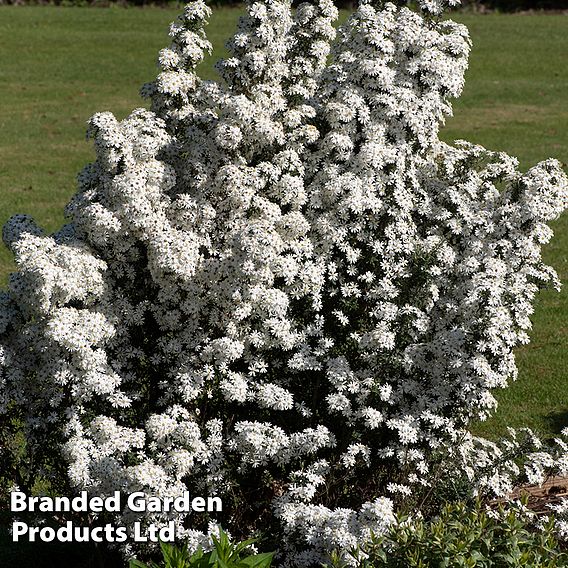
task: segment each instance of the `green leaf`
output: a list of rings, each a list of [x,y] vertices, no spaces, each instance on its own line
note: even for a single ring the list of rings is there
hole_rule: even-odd
[[[269,553],[263,553],[247,557],[241,560],[238,565],[238,568],[270,568],[273,558],[275,554],[273,551]]]
[[[134,559],[133,559],[129,561],[129,568],[151,568],[150,566],[138,560]]]

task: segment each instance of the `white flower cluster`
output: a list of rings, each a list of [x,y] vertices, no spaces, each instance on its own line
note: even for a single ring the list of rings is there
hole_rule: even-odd
[[[517,487],[524,484],[541,485],[552,476],[568,477],[568,428],[564,428],[559,436],[553,439],[551,444],[546,444],[528,428],[516,429],[508,428],[509,436],[495,443],[482,438],[466,435],[456,450],[455,466],[464,472],[477,494],[501,497],[507,496]]]
[[[237,536],[248,536],[261,528],[280,545],[283,564],[300,567],[320,562],[332,548],[350,546],[393,522],[393,501],[428,482],[430,451],[460,445],[470,419],[488,416],[497,404],[490,391],[515,378],[514,346],[527,342],[534,295],[544,285],[559,285],[554,271],[541,261],[540,247],[553,236],[546,224],[568,206],[568,181],[558,162],[550,159],[521,174],[514,159],[461,141],[452,147],[438,141],[438,127],[452,110],[448,99],[461,93],[470,45],[465,27],[429,17],[456,1],[422,0],[420,13],[389,3],[363,1],[336,34],[337,11],[330,0],[316,0],[292,10],[288,0],[252,1],[228,45],[230,57],[218,64],[221,82],[201,81],[194,70],[210,47],[203,29],[210,10],[201,0],[194,0],[170,29],[172,44],[160,52],[158,78],[142,88],[152,110],[137,109],[122,122],[105,112],[92,117],[89,128],[98,158],[79,175],[79,189],[66,210],[71,222],[55,235],[45,236],[26,215],[13,217],[4,229],[4,241],[15,253],[19,269],[0,298],[0,413],[15,413],[24,423],[30,452],[56,448],[73,487],[104,494],[117,489],[170,497],[186,488],[198,495],[220,495],[227,507],[216,519],[175,513],[142,515],[147,523],[175,519],[179,534],[197,547],[217,521]],[[123,511],[123,521],[140,514]]]
[[[563,497],[558,504],[550,504],[549,507],[556,521],[555,526],[558,539],[564,541],[568,542],[568,498]]]

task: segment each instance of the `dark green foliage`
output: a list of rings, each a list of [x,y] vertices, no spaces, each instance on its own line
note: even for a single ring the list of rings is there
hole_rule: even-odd
[[[460,503],[445,505],[439,516],[429,521],[417,520],[409,523],[404,518],[387,536],[373,537],[366,546],[351,553],[358,561],[357,568],[514,568],[564,568],[568,567],[568,554],[562,552],[554,534],[554,520],[550,520],[540,531],[532,527],[528,517],[519,506],[502,506],[490,512],[478,501],[473,507]],[[337,553],[328,568],[342,568],[348,566]]]
[[[235,544],[230,541],[226,533],[220,529],[219,538],[212,537],[215,546],[213,550],[205,552],[201,549],[190,555],[186,545],[182,547],[161,543],[161,549],[163,557],[163,564],[157,564],[153,562],[146,564],[137,560],[130,561],[129,568],[270,568],[274,553],[255,554],[251,555],[247,553],[247,548],[256,541],[252,539]]]

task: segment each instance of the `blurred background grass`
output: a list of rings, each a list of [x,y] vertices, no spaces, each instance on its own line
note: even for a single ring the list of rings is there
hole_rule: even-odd
[[[179,11],[171,8],[74,8],[39,6],[0,6],[0,224],[17,212],[29,213],[47,230],[55,230],[63,221],[63,207],[74,191],[76,174],[95,154],[84,136],[87,119],[95,112],[109,110],[122,119],[133,109],[144,104],[138,95],[139,86],[154,77],[157,51],[168,43],[167,27]],[[449,119],[441,137],[448,142],[460,138],[517,156],[525,169],[548,156],[568,162],[568,77],[565,57],[568,52],[567,15],[489,15],[457,14],[454,18],[468,25],[474,44],[463,96],[454,105],[455,118]],[[503,433],[507,426],[529,426],[548,436],[568,425],[568,289],[559,294],[549,290],[539,294],[531,345],[518,350],[519,378],[510,389],[496,393],[501,406],[493,419],[475,427],[476,432],[492,437]],[[215,49],[214,56],[201,66],[201,76],[214,79],[213,63],[224,54],[223,43],[233,31],[241,10],[234,8],[216,9],[207,31]],[[556,236],[545,252],[545,260],[555,267],[563,281],[568,283],[568,214],[554,224]],[[13,264],[9,252],[0,246],[0,283],[3,288]]]

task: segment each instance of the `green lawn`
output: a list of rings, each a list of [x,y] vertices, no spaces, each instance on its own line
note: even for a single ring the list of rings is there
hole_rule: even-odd
[[[166,28],[178,11],[170,9],[109,9],[0,6],[0,224],[17,211],[30,213],[49,231],[61,225],[63,206],[74,191],[75,175],[94,156],[90,145],[84,141],[85,121],[96,111],[110,110],[122,118],[142,102],[137,93],[140,85],[154,76],[157,51],[167,44]],[[474,45],[464,96],[455,104],[455,116],[443,131],[446,141],[461,138],[518,156],[524,168],[551,155],[568,162],[568,78],[565,55],[568,51],[568,16],[461,15],[457,18],[469,26]],[[528,425],[544,432],[555,432],[568,423],[568,290],[559,294],[548,292],[539,297],[531,345],[518,351],[519,379],[512,388],[499,394],[500,411],[493,420],[480,426],[478,431],[488,435],[503,431],[506,425]],[[239,10],[216,10],[208,30],[217,55],[203,65],[202,76],[213,78],[212,64],[222,52],[223,43],[233,29]],[[556,267],[563,281],[568,282],[568,215],[555,224],[557,236],[546,250],[546,260]],[[0,248],[0,282],[4,282],[12,266],[7,250]]]
[[[462,138],[518,157],[524,169],[551,156],[568,163],[568,75],[566,71],[566,54],[568,50],[568,17],[547,15],[488,15],[484,16],[462,16],[458,19],[468,26],[474,44],[463,96],[454,105],[454,118],[448,121],[444,134],[446,141]],[[540,294],[533,320],[532,343],[517,352],[519,378],[511,388],[496,394],[501,406],[495,417],[478,428],[479,432],[488,436],[504,430],[507,425],[518,427],[526,425],[545,433],[558,433],[562,427],[568,426],[568,214],[554,223],[556,238],[545,248],[544,259],[555,267],[564,285],[562,292],[546,291]]]

